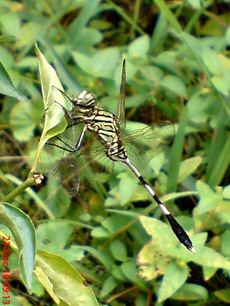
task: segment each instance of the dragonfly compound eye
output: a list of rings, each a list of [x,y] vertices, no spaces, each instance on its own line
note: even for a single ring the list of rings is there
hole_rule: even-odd
[[[82,107],[89,107],[94,106],[95,102],[96,102],[96,98],[94,94],[91,93],[86,91],[87,90],[83,90],[78,96],[76,100],[75,99],[75,104]]]

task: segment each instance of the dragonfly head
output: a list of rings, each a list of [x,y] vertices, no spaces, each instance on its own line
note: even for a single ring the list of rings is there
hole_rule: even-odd
[[[96,100],[96,96],[93,94],[85,90],[83,90],[79,95],[71,100],[71,101],[75,107],[76,106],[80,110],[84,111],[94,107],[95,105]]]

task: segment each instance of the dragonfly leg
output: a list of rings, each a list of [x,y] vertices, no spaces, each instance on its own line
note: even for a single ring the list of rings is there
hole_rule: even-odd
[[[77,125],[80,123],[84,122],[84,118],[81,116],[79,116],[71,117],[71,113],[70,115],[69,113],[71,120],[72,121],[68,122],[68,126],[65,128],[69,128]]]
[[[67,143],[59,137],[57,136],[55,136],[55,139],[58,139],[64,146],[59,145],[54,143],[50,143],[48,142],[45,144],[49,145],[52,145],[56,147],[71,153],[75,153],[75,152],[79,151],[83,144],[85,139],[86,129],[86,127],[84,127],[81,132],[80,136],[76,144],[73,146]]]
[[[56,101],[54,102],[59,105],[62,109],[64,111],[66,120],[69,121],[67,120],[72,120],[72,118],[70,114],[70,110],[69,112],[63,105]]]

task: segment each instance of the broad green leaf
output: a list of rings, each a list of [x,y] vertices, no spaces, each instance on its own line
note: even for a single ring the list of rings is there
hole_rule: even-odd
[[[188,277],[189,273],[189,269],[187,265],[180,265],[175,262],[171,262],[167,267],[166,272],[161,283],[158,294],[158,302],[161,302],[172,296],[185,282]]]
[[[202,158],[198,156],[196,156],[188,159],[182,162],[181,161],[178,177],[178,183],[182,182],[184,179],[190,175],[198,168],[202,161]]]
[[[204,123],[208,121],[210,117],[210,109],[214,112],[218,112],[218,105],[216,102],[216,97],[214,96],[207,95],[203,95],[202,92],[198,91],[191,97],[187,105],[189,117],[191,122],[194,122],[197,127],[201,126],[201,127],[205,125]]]
[[[226,186],[223,190],[223,198],[229,199],[230,201],[230,185]]]
[[[91,236],[97,238],[108,238],[112,235],[104,228],[100,227],[96,228],[94,228],[91,232]]]
[[[142,36],[137,38],[129,45],[128,50],[129,55],[133,57],[134,58],[141,58],[146,57],[147,53],[149,50],[150,44],[150,40],[148,35],[144,35]]]
[[[104,251],[102,250],[98,250],[92,247],[88,246],[79,246],[80,249],[88,252],[100,261],[103,265],[104,266],[109,270],[111,270],[114,264],[114,261],[108,256],[108,252],[106,250]]]
[[[230,257],[230,243],[229,245],[230,237],[230,230],[226,230],[221,236],[221,242],[220,240],[221,245],[221,249],[223,254],[228,257]]]
[[[143,75],[143,77],[151,82],[156,83],[163,79],[164,75],[163,71],[157,67],[153,66],[145,66],[141,67],[141,70],[140,70]]]
[[[51,221],[47,223],[42,224],[38,226],[36,234],[37,234],[37,249],[41,250],[61,256],[69,261],[80,260],[83,258],[84,254],[83,250],[77,249],[73,246],[67,246],[68,238],[69,240],[73,231],[73,226],[70,225],[61,221]],[[59,233],[57,236],[57,232]]]
[[[80,68],[85,72],[96,77],[101,77],[113,79],[114,77],[115,70],[119,61],[119,52],[118,48],[109,48],[101,50],[100,50],[96,52],[93,56],[88,56],[84,54],[77,52],[72,52],[73,56],[74,59]]]
[[[214,276],[217,270],[217,268],[209,267],[203,266],[205,267],[202,267],[204,278],[205,280],[209,280],[210,278]]]
[[[83,7],[78,16],[78,17],[73,20],[68,28],[68,33],[70,38],[71,36],[74,41],[74,43],[79,42],[77,43],[81,42],[79,35],[75,35],[82,32],[91,19],[92,19],[100,4],[100,0],[95,0],[93,1],[81,1],[77,2],[74,6],[74,9],[83,5]]]
[[[123,273],[120,265],[116,265],[115,267],[115,264],[111,270],[111,273],[114,277],[120,281],[127,281],[127,279]]]
[[[146,284],[145,280],[141,279],[138,275],[138,270],[136,266],[135,258],[133,258],[121,264],[121,270],[124,276],[131,282],[136,284],[141,287],[145,287],[146,285]]]
[[[0,35],[0,43],[8,42],[12,42],[17,40],[16,39],[15,36],[5,34],[1,34],[3,35]]]
[[[169,90],[184,98],[187,98],[188,96],[187,90],[184,84],[181,79],[175,76],[171,75],[166,75],[161,81],[160,79],[160,84],[165,87],[166,90]]]
[[[90,27],[85,27],[80,31],[78,31],[78,35],[75,35],[74,40],[70,45],[72,50],[79,50],[77,51],[85,54],[89,53],[90,54],[94,48],[94,46],[102,42],[103,40],[103,36],[102,32],[97,29]],[[78,47],[74,47],[75,44]],[[91,3],[93,2],[88,2]]]
[[[229,78],[228,78],[221,76],[215,76],[213,77],[212,78],[212,82],[216,89],[227,97],[229,93],[230,89],[229,84]]]
[[[37,150],[35,156],[31,172],[36,172],[37,168],[38,160],[41,153],[43,147],[47,141],[47,140],[60,133],[64,131],[67,125],[67,122],[64,117],[64,109],[59,105],[65,106],[65,100],[61,92],[53,87],[54,86],[62,91],[63,89],[60,82],[53,68],[47,61],[36,45],[35,46],[36,51],[38,58],[38,64],[40,76],[42,90],[43,100],[45,112],[45,118],[44,127]]]
[[[65,84],[69,91],[73,93],[77,93],[81,91],[81,87],[76,78],[71,72],[68,68],[66,63],[63,62],[61,57],[60,56],[51,44],[43,37],[42,36],[39,40],[51,53],[54,60],[54,65],[63,84]],[[65,50],[71,49],[71,45],[65,44],[67,45],[62,45],[62,48]]]
[[[145,245],[138,257],[138,263],[141,267],[142,271],[141,275],[149,279],[155,278],[157,275],[161,275],[165,273],[167,265],[171,262],[169,260],[173,258],[178,260],[187,262],[192,261],[202,266],[208,266],[208,267],[228,269],[230,268],[230,261],[219,253],[207,247],[204,247],[203,244],[207,236],[205,233],[195,235],[191,237],[196,250],[196,254],[189,252],[183,247],[177,247],[177,238],[172,239],[173,234],[170,227],[160,221],[153,218],[140,217],[141,222],[148,234],[150,234],[152,238],[151,242]],[[182,226],[184,227],[183,223],[179,221]],[[163,256],[164,262],[162,259]]]
[[[9,76],[2,63],[0,61],[0,90],[1,94],[7,95],[21,101],[27,101],[27,98],[16,89],[13,84]]]
[[[140,220],[142,225],[146,231],[151,237],[151,241],[146,244],[141,251],[138,256],[137,264],[140,266],[141,271],[140,276],[150,280],[155,278],[166,273],[167,266],[169,265],[171,260],[188,261],[193,260],[195,255],[185,249],[182,245],[180,247],[176,238],[168,225],[154,218],[140,217]],[[191,239],[193,241],[196,249],[195,237]],[[183,225],[181,221],[180,220],[180,224]]]
[[[110,250],[114,258],[119,261],[123,261],[127,260],[127,251],[125,246],[124,243],[117,239],[114,240],[109,244]]]
[[[36,259],[35,270],[34,272],[37,277],[46,290],[53,299],[56,304],[63,302],[67,305],[79,306],[86,305],[99,305],[91,288],[77,270],[64,259],[61,257],[41,251],[39,251]]]
[[[20,141],[29,141],[34,135],[34,130],[40,121],[39,119],[42,117],[43,113],[42,113],[40,108],[34,103],[33,105],[30,103],[22,102],[18,102],[12,109],[10,115],[10,122],[14,130],[14,134],[16,138]]]
[[[13,36],[19,39],[21,36],[21,30],[22,24],[19,15],[15,12],[8,12],[4,14],[1,14],[1,18],[0,22],[1,26],[1,32],[11,36]],[[11,21],[13,20],[14,22]]]
[[[221,299],[219,300],[222,301],[227,304],[230,304],[230,290],[229,288],[225,288],[227,289],[218,290],[214,292],[215,296],[219,298],[217,299]]]
[[[18,208],[17,208],[12,205],[5,203],[0,203],[0,221],[10,229],[17,245],[19,250],[19,267],[21,274],[22,279],[28,291],[30,292],[32,288],[32,277],[34,265],[35,257],[36,242],[35,237],[35,230],[32,222],[30,218],[23,212]]]
[[[126,172],[122,172],[122,173],[118,175],[118,177],[120,180],[118,186],[118,193],[120,198],[119,205],[123,205],[130,201],[130,200],[133,195],[135,190],[136,190],[138,182],[135,178],[129,176]],[[116,194],[115,196],[117,196]]]
[[[119,285],[119,281],[113,276],[109,276],[104,282],[103,280],[103,285],[101,290],[100,291],[100,298],[102,298],[109,294],[110,293]]]
[[[70,197],[66,189],[60,183],[60,181],[61,180],[57,179],[57,175],[55,176],[50,176],[46,183],[46,184],[43,189],[39,192],[39,196],[45,203],[46,207],[52,211],[53,215],[57,218],[59,218],[65,215],[70,207],[71,202]],[[62,204],[65,203],[65,205]]]
[[[202,51],[201,57],[205,65],[208,69],[210,73],[216,75],[220,75],[223,71],[223,67],[221,61],[218,56],[216,52],[215,51],[210,49],[211,48],[204,48],[203,53]]]
[[[201,181],[198,181],[197,184],[197,190],[200,196],[200,200],[197,209],[198,214],[201,214],[206,212],[218,206],[218,205],[222,199],[222,195],[219,193],[214,192],[207,184]]]
[[[184,286],[175,293],[172,298],[179,301],[185,301],[183,300],[190,301],[197,301],[201,300],[203,301],[207,301],[208,299],[209,294],[206,288],[202,286],[194,284],[184,284]]]
[[[192,261],[199,265],[204,266],[215,268],[219,268],[226,269],[226,270],[230,269],[230,261],[219,253],[212,249],[208,247],[204,247],[197,244],[199,243],[196,243],[196,252],[197,252],[193,258],[192,257]]]

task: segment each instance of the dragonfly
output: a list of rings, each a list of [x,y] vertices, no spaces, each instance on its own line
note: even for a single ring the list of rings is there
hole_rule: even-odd
[[[175,134],[174,127],[170,122],[163,125],[154,124],[138,130],[126,135],[122,135],[121,129],[125,127],[125,95],[126,73],[126,62],[124,58],[123,63],[119,98],[117,108],[116,115],[97,106],[97,100],[95,95],[87,90],[83,90],[76,96],[69,97],[65,92],[55,87],[58,90],[69,100],[72,105],[72,109],[68,110],[61,105],[68,123],[67,129],[82,124],[84,124],[79,137],[74,146],[68,144],[59,137],[56,137],[60,143],[48,143],[66,151],[70,153],[76,153],[80,151],[85,141],[87,132],[92,133],[98,140],[101,145],[104,156],[113,163],[120,163],[124,164],[129,168],[159,207],[167,219],[172,230],[179,241],[190,251],[195,253],[195,249],[188,235],[180,224],[175,219],[167,208],[157,196],[153,188],[147,182],[130,159],[129,154],[137,156],[137,161],[142,159],[143,154],[149,154],[150,158],[154,157],[165,145],[172,141],[171,135]],[[129,152],[123,143],[132,143]],[[140,155],[139,160],[137,155]]]

